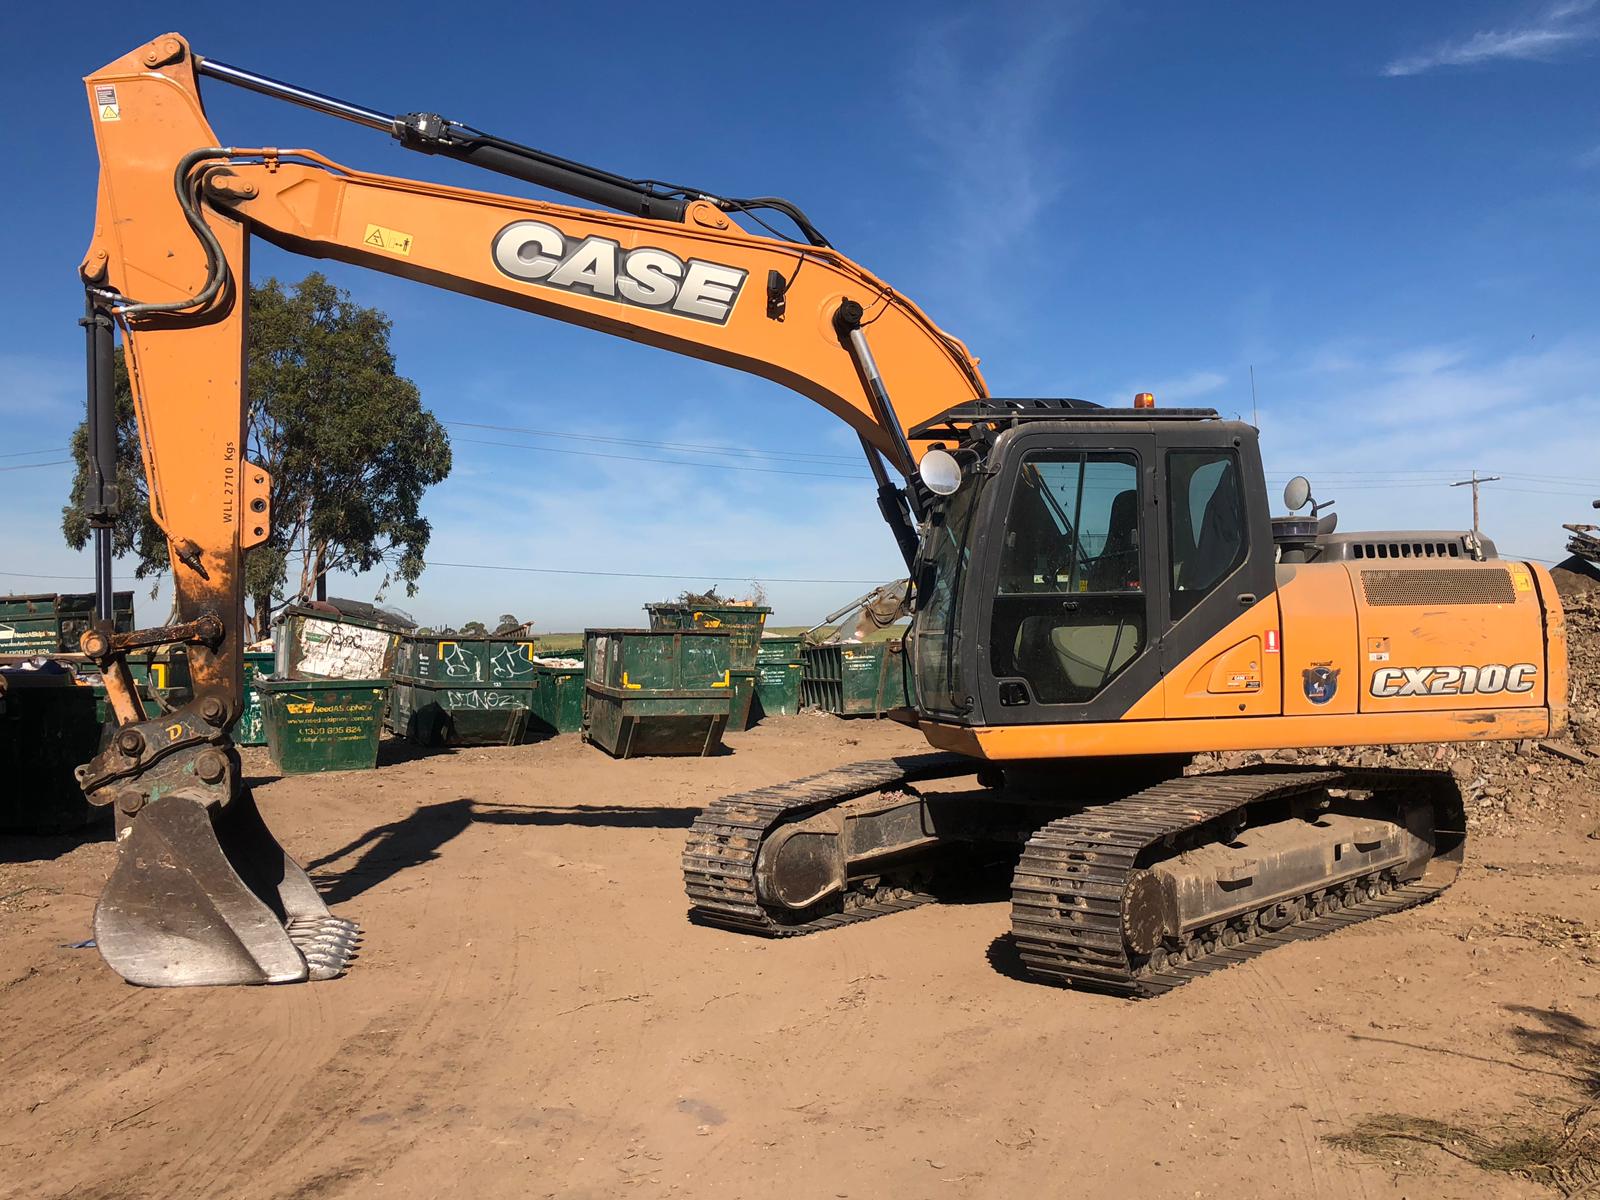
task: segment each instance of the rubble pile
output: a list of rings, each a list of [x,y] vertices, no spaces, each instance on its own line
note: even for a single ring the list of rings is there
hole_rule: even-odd
[[[1565,598],[1569,662],[1569,728],[1547,739],[1222,753],[1197,756],[1191,772],[1235,768],[1270,762],[1449,769],[1462,786],[1470,828],[1487,832],[1531,811],[1561,808],[1578,801],[1600,804],[1600,589]]]

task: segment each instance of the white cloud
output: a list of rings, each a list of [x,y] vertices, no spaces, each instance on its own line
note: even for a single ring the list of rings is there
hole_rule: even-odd
[[[1468,37],[1445,41],[1426,51],[1394,59],[1384,66],[1382,73],[1391,77],[1412,76],[1442,67],[1469,66],[1500,60],[1535,61],[1547,60],[1600,36],[1600,24],[1582,19],[1595,9],[1600,0],[1564,0],[1547,8],[1529,23],[1502,30],[1478,31]]]
[[[1371,349],[1355,364],[1347,346],[1330,363],[1317,353],[1308,355],[1303,366],[1276,370],[1263,388],[1262,441],[1270,481],[1280,483],[1293,472],[1309,475],[1321,496],[1339,499],[1343,529],[1464,528],[1471,520],[1466,490],[1447,486],[1472,470],[1506,477],[1484,489],[1485,532],[1498,540],[1501,550],[1556,560],[1564,557],[1562,522],[1583,519],[1590,499],[1600,494],[1600,435],[1587,416],[1600,408],[1600,338],[1587,337],[1497,354],[1462,346],[1423,346],[1389,353]]]
[[[903,95],[914,127],[930,151],[929,166],[944,194],[939,219],[948,248],[946,259],[963,285],[990,273],[998,257],[1027,235],[1064,187],[1063,131],[1049,123],[1053,100],[1066,74],[1061,60],[1074,20],[1055,8],[1040,8],[1010,29],[986,11],[928,25],[913,44]]]

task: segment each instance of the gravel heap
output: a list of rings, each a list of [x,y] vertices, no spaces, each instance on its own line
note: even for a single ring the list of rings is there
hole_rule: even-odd
[[[1532,740],[1403,745],[1351,748],[1318,748],[1264,752],[1232,752],[1198,755],[1190,772],[1234,768],[1266,762],[1283,762],[1448,769],[1462,785],[1470,827],[1487,832],[1531,811],[1560,808],[1574,802],[1600,802],[1600,589],[1585,589],[1564,598],[1569,654],[1569,727],[1551,738]]]

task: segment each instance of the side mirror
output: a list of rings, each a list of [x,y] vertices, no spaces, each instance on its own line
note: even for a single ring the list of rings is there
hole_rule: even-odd
[[[1283,496],[1285,504],[1289,511],[1296,512],[1305,507],[1311,496],[1311,485],[1305,477],[1297,475],[1289,481],[1285,487]]]
[[[919,467],[919,476],[929,491],[938,496],[947,496],[956,492],[962,483],[962,471],[959,463],[954,456],[947,451],[935,448],[928,451],[921,460]]]

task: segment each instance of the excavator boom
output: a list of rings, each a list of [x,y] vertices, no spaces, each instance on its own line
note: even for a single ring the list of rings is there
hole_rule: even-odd
[[[98,945],[109,963],[131,981],[155,985],[282,981],[338,972],[354,948],[354,929],[332,917],[256,813],[227,732],[242,710],[243,555],[270,535],[271,478],[246,456],[244,354],[248,330],[248,250],[253,235],[302,255],[336,259],[764,376],[836,413],[858,432],[907,565],[915,555],[917,494],[892,482],[886,463],[909,476],[918,457],[903,431],[985,391],[975,358],[912,303],[828,244],[797,206],[778,199],[716,200],[694,190],[638,182],[491,136],[433,114],[388,115],[197,57],[182,36],[167,34],[85,79],[101,166],[95,231],[80,271],[87,287],[92,415],[109,424],[112,323],[122,329],[154,519],[170,541],[178,623],[132,635],[97,627],[82,646],[102,667],[121,726],[112,744],[79,774],[90,799],[115,806],[123,852],[95,916]],[[198,84],[204,75],[389,132],[405,145],[558,190],[619,211],[604,211],[380,175],[341,165],[310,149],[228,147],[207,122]],[[155,721],[142,718],[122,656],[132,647],[175,641],[188,643],[194,700]],[[803,242],[745,232],[734,216],[764,211],[793,222]]]

